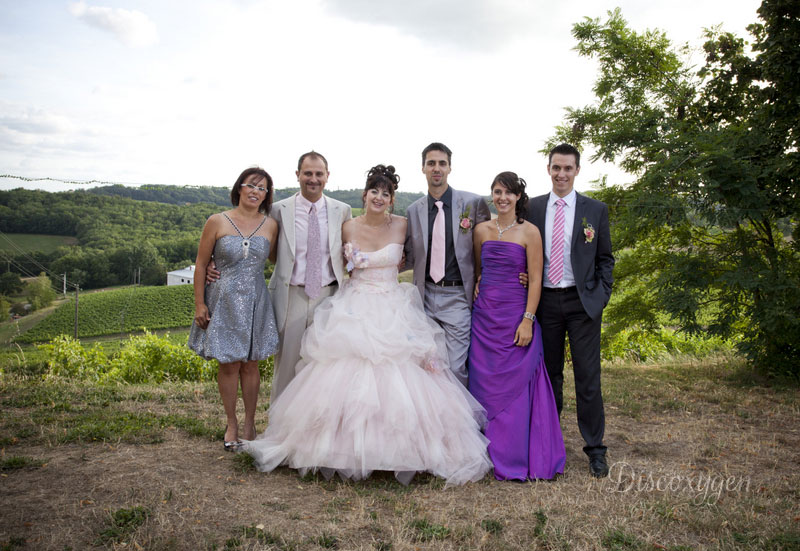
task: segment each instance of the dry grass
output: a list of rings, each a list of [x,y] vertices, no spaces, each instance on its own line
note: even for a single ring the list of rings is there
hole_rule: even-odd
[[[574,396],[568,396],[562,421],[568,452],[566,475],[553,482],[503,483],[488,477],[480,483],[445,489],[440,480],[418,475],[408,488],[381,472],[362,484],[301,477],[286,468],[266,475],[253,470],[247,455],[224,454],[221,443],[223,416],[214,385],[176,385],[99,388],[67,382],[45,383],[15,378],[0,379],[0,440],[3,446],[0,469],[0,549],[74,550],[87,549],[211,550],[302,549],[442,550],[565,549],[649,550],[664,549],[800,549],[800,394],[796,388],[771,388],[721,362],[648,366],[624,364],[608,366],[603,373],[611,476],[600,481],[590,478],[575,420]],[[109,428],[95,427],[97,416],[110,419]],[[266,407],[258,415],[263,426]]]

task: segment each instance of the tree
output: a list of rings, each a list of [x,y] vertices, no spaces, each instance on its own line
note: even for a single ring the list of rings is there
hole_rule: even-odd
[[[11,305],[5,296],[0,295],[0,321],[7,321],[9,318],[10,307]]]
[[[727,336],[741,334],[741,349],[761,369],[800,375],[800,199],[797,188],[800,176],[800,47],[800,4],[791,0],[765,0],[757,12],[762,22],[749,26],[753,45],[718,29],[706,30],[705,65],[695,72],[660,31],[635,32],[629,29],[619,10],[610,13],[606,22],[589,18],[573,26],[579,54],[598,60],[600,73],[594,88],[596,102],[588,107],[567,110],[566,120],[552,140],[591,145],[596,151],[595,157],[614,162],[637,178],[632,185],[604,187],[598,194],[611,208],[616,249],[624,249],[615,276],[638,290],[621,311],[633,320],[654,323],[656,309],[668,313],[685,331],[706,331]]]
[[[24,284],[19,275],[14,272],[4,272],[0,277],[0,294],[9,296],[18,294],[23,290]]]
[[[28,294],[32,310],[37,310],[49,306],[55,298],[56,294],[51,284],[50,280],[43,271],[39,276],[32,281],[28,283]]]

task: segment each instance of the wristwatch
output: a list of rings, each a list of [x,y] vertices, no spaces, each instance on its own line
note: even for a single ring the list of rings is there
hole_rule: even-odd
[[[533,313],[529,312],[526,311],[523,317],[532,321],[532,322],[535,321],[536,317]]]

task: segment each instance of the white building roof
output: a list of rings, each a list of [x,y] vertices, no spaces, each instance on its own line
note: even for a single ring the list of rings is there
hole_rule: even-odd
[[[192,265],[185,268],[168,272],[168,275],[184,278],[193,278],[194,276],[195,267],[196,266]]]

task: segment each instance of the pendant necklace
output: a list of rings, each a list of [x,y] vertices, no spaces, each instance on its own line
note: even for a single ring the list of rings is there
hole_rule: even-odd
[[[244,236],[234,222],[224,212],[223,215],[231,224],[242,239],[243,258],[247,258],[249,253],[250,242],[251,238],[255,235],[264,223],[267,218],[265,215],[261,222],[256,228],[248,237],[244,237]]]
[[[499,239],[502,239],[503,233],[510,229],[517,224],[516,220],[515,220],[509,225],[502,229],[501,230],[500,225],[497,218],[496,217],[495,222],[499,235]]]

